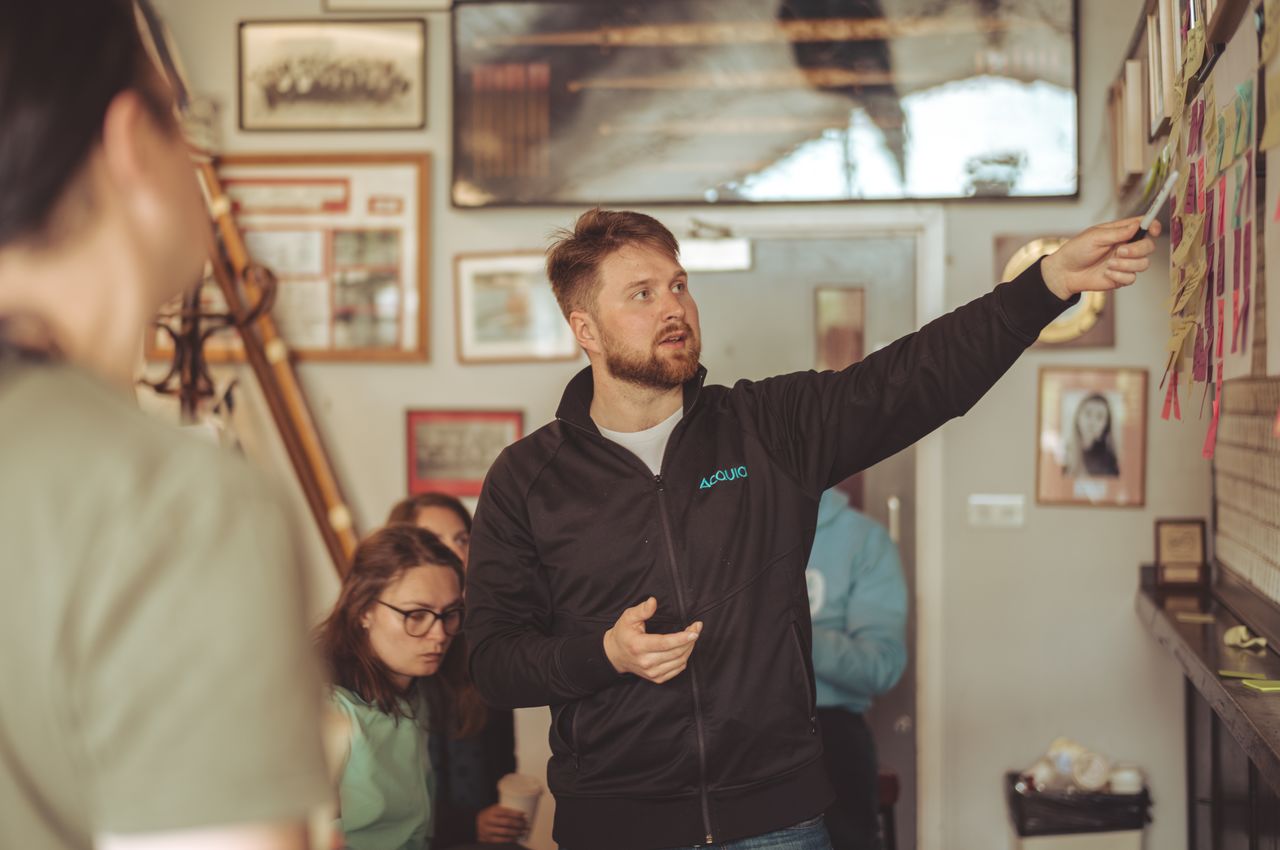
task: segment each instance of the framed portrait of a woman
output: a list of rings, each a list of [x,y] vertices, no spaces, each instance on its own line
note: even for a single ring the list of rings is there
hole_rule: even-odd
[[[1037,454],[1037,503],[1050,504],[1119,507],[1142,507],[1145,502],[1147,371],[1143,369],[1088,367],[1045,367],[1040,370]]]

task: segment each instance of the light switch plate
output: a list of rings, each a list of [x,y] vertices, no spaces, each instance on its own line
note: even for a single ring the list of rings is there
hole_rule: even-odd
[[[1025,496],[1021,494],[970,494],[968,498],[968,521],[972,527],[1012,528],[1021,527],[1025,524]]]

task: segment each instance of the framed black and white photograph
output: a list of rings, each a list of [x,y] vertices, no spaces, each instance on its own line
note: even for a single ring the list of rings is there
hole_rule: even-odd
[[[1040,368],[1037,449],[1037,500],[1039,504],[1140,507],[1145,504],[1147,373],[1145,369],[1052,366]]]
[[[458,255],[455,259],[458,358],[461,363],[499,363],[570,360],[580,357],[580,349],[560,309],[546,275],[544,254],[538,250],[526,252]]]
[[[239,56],[240,128],[247,131],[419,129],[425,127],[426,24],[421,20],[385,20],[299,21],[245,21],[240,24]]]

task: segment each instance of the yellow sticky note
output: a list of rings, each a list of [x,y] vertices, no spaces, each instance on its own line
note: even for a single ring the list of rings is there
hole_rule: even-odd
[[[1280,681],[1274,680],[1257,680],[1249,679],[1242,682],[1245,687],[1262,693],[1280,693]]]
[[[1206,276],[1206,264],[1203,258],[1187,267],[1186,277],[1177,298],[1172,307],[1171,314],[1182,314],[1188,305],[1194,303],[1192,298],[1201,303],[1203,299],[1199,298],[1202,286]]]
[[[1258,672],[1228,669],[1219,669],[1217,672],[1220,677],[1253,680],[1262,680],[1267,678],[1267,674]],[[1211,616],[1207,622],[1211,623],[1214,621]]]
[[[1203,25],[1199,24],[1191,29],[1188,33],[1184,49],[1181,77],[1184,85],[1198,72],[1204,60],[1205,42],[1205,34]]]
[[[1264,0],[1263,10],[1264,18],[1264,28],[1261,46],[1261,62],[1265,64],[1275,56],[1277,48],[1280,44],[1280,0]],[[1268,92],[1271,86],[1268,82]]]
[[[1181,241],[1172,254],[1172,265],[1175,269],[1185,267],[1194,257],[1198,250],[1203,251],[1201,236],[1204,214],[1191,214],[1183,216],[1183,227]]]
[[[1280,144],[1280,73],[1267,75],[1266,84],[1266,123],[1260,146],[1260,150],[1268,150]]]

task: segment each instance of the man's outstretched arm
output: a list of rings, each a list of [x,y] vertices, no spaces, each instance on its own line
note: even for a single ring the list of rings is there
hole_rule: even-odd
[[[735,387],[732,400],[775,457],[816,500],[823,490],[903,449],[950,420],[967,412],[1001,377],[1048,324],[1070,306],[1081,291],[1107,291],[1130,285],[1148,267],[1159,225],[1143,240],[1127,243],[1139,226],[1139,218],[1092,227],[1067,242],[1058,252],[1039,261],[1015,279],[937,319],[840,372],[791,374]]]

